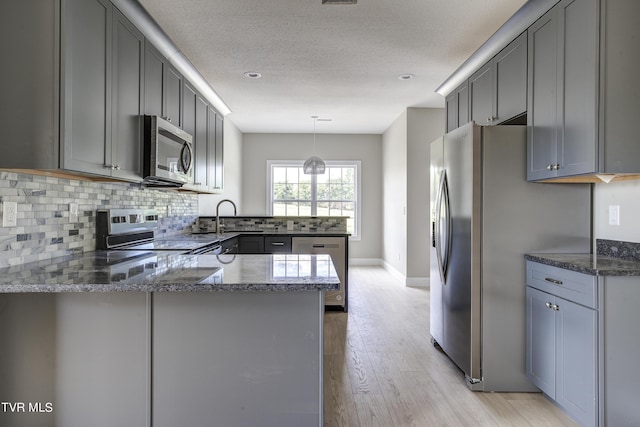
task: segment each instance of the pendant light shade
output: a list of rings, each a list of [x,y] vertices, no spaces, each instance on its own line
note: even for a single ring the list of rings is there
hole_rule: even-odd
[[[316,125],[316,121],[318,120],[318,116],[310,116],[314,120],[313,137],[313,155],[304,162],[303,169],[304,174],[311,175],[315,175],[324,174],[326,167],[325,163],[322,159],[315,155],[316,149],[315,143]]]
[[[324,174],[326,167],[325,162],[320,158],[316,156],[312,156],[305,161],[303,167],[304,174],[313,175]]]

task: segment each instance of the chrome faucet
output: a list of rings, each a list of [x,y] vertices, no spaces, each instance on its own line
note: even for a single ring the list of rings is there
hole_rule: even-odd
[[[235,204],[232,200],[228,199],[224,199],[220,201],[219,201],[216,207],[216,234],[223,234],[220,230],[220,222],[219,211],[220,205],[224,203],[225,202],[231,203],[233,207],[234,211],[234,216],[238,215],[237,214],[237,208]]]

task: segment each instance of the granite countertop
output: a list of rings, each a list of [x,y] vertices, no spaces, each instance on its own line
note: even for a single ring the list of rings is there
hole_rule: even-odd
[[[634,260],[629,260],[613,257],[590,254],[569,254],[547,253],[525,254],[525,259],[536,262],[573,271],[596,276],[640,276],[640,261]]]
[[[275,291],[279,292],[337,290],[340,282],[329,255],[295,255],[289,254],[267,255],[183,255],[164,252],[124,251],[96,251],[79,255],[26,264],[0,269],[0,293],[66,292],[190,292],[231,291]]]
[[[596,254],[539,253],[535,253],[525,254],[525,259],[560,268],[596,276],[640,276],[640,244],[638,243],[600,239],[596,239]]]

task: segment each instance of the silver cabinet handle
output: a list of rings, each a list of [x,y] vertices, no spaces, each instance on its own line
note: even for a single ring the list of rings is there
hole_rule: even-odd
[[[315,248],[323,248],[326,246],[323,244],[313,244],[312,247]]]
[[[547,282],[557,285],[563,285],[563,282],[559,280],[547,277],[547,278],[543,279]]]
[[[283,246],[286,244],[283,242],[272,242],[271,245],[274,246]]]
[[[551,302],[546,302],[545,305],[547,308],[552,309],[555,311],[559,311],[559,305],[550,303]]]

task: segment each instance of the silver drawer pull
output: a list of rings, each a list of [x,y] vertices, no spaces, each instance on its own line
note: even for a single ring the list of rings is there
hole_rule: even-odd
[[[548,278],[543,279],[547,282],[558,285],[563,285],[563,283],[562,281],[550,278],[546,277]]]
[[[323,248],[326,246],[323,244],[313,244],[312,247],[315,248]]]
[[[283,246],[286,244],[283,242],[272,242],[271,245],[274,246]]]

